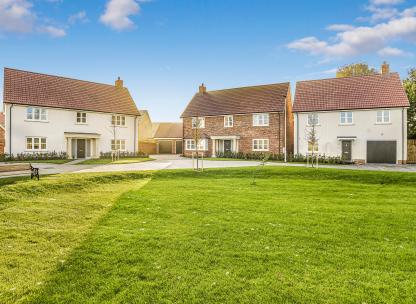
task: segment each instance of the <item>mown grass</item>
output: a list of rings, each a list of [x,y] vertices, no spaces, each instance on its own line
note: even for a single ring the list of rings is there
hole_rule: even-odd
[[[116,161],[112,161],[111,159],[89,159],[82,162],[76,164],[83,165],[92,165],[111,164],[126,164],[144,162],[153,160],[155,160],[151,158],[147,158],[143,157],[145,158],[130,158],[120,159]]]
[[[48,282],[50,273],[65,264],[68,257],[74,248],[81,244],[101,216],[107,212],[124,192],[141,187],[147,180],[147,174],[99,174],[61,175],[44,177],[39,182],[20,178],[0,179],[0,303],[13,303],[26,300],[33,290],[40,288]]]
[[[416,302],[416,196],[416,175],[407,173],[393,173],[324,169],[266,167],[258,172],[255,185],[251,185],[254,168],[206,170],[202,173],[168,170],[155,173],[151,181],[141,188],[124,193],[113,207],[88,234],[82,244],[73,250],[63,263],[55,263],[56,267],[39,287],[26,296],[25,301],[32,303],[412,303]],[[12,256],[18,261],[30,258],[17,251]]]

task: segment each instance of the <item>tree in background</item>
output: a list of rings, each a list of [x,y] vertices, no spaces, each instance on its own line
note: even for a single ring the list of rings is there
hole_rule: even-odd
[[[408,138],[411,139],[416,139],[416,68],[412,68],[408,73],[408,78],[403,81],[403,84],[409,100],[410,104],[410,106],[407,112],[408,128]]]
[[[351,64],[343,66],[337,69],[336,76],[338,78],[356,76],[361,76],[378,74],[378,73],[374,68],[370,68],[367,63],[353,63],[355,64]]]

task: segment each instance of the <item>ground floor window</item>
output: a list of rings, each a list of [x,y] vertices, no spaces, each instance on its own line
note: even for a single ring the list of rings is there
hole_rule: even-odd
[[[269,151],[269,139],[253,139],[253,146],[252,150],[255,151]]]
[[[310,140],[308,143],[308,152],[317,152],[318,150],[318,142],[312,143]]]
[[[120,140],[111,140],[111,147],[112,151],[124,151],[126,150],[125,146],[125,142],[127,142],[123,139],[118,139]]]
[[[205,139],[200,139],[198,142],[198,147],[197,147],[199,151],[204,151],[208,150],[208,141]],[[185,146],[186,150],[196,150],[195,141],[194,139],[186,139],[185,142]]]
[[[31,151],[45,151],[47,148],[47,142],[46,137],[26,137],[26,150]]]

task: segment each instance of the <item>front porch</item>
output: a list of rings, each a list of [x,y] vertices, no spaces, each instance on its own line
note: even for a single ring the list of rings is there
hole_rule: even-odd
[[[67,154],[69,159],[99,158],[99,152],[98,150],[100,134],[94,133],[81,133],[65,132],[66,145],[67,149]]]
[[[216,157],[218,153],[238,153],[239,151],[239,144],[240,136],[211,136],[212,144],[212,157]]]

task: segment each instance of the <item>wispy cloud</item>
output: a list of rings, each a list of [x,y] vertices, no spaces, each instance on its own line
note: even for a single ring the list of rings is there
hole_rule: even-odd
[[[87,15],[85,11],[83,10],[81,11],[79,11],[79,12],[69,16],[68,21],[69,24],[74,24],[78,22],[84,23],[88,21]]]
[[[27,33],[32,31],[33,29],[36,17],[35,13],[32,10],[32,3],[25,0],[0,0],[0,31],[7,32]]]
[[[38,31],[41,33],[45,33],[51,36],[51,37],[58,38],[66,36],[66,32],[63,28],[59,28],[54,26],[48,25],[50,26],[42,26],[38,27]]]
[[[114,29],[119,31],[129,29],[134,27],[134,23],[131,18],[132,16],[136,15],[140,12],[141,8],[138,1],[134,0],[109,0],[106,5],[106,9],[104,13],[100,18],[100,21],[106,25]]]

